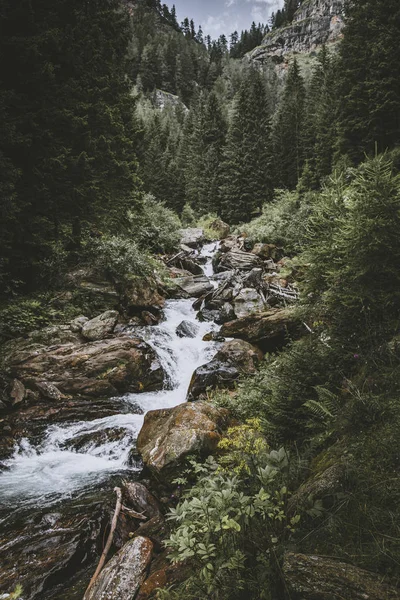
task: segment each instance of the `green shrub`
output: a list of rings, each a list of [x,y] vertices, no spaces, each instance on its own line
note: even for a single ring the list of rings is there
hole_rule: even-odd
[[[110,277],[117,281],[122,281],[131,275],[146,275],[150,273],[152,269],[152,264],[149,256],[142,250],[141,250],[136,242],[124,236],[104,236],[103,238],[91,242],[86,248],[87,258],[94,266],[103,271]]]
[[[236,233],[243,233],[254,243],[260,242],[267,243],[271,243],[283,247],[287,253],[297,253],[302,249],[305,239],[307,223],[311,210],[314,199],[314,194],[310,193],[301,196],[296,192],[291,192],[283,190],[275,190],[275,201],[264,205],[262,215],[249,223],[239,227]]]
[[[193,209],[189,203],[186,203],[183,208],[181,216],[182,227],[195,227],[196,225],[196,217],[195,213]]]
[[[128,218],[133,240],[141,249],[156,253],[164,253],[173,252],[178,245],[180,240],[180,236],[179,231],[181,227],[181,223],[178,216],[171,210],[166,207],[150,195],[146,195],[143,204],[143,210],[140,214],[134,213],[129,213]]]
[[[198,227],[204,230],[204,235],[205,233],[206,238],[212,241],[220,239],[218,232],[210,227],[211,223],[219,219],[218,215],[216,213],[212,213],[208,214],[202,216],[199,220],[197,224]]]
[[[193,479],[193,472],[197,478],[193,486],[185,492],[183,498],[176,508],[170,511],[168,518],[175,528],[166,543],[172,551],[170,558],[173,562],[190,561],[190,578],[173,591],[159,593],[162,598],[179,598],[227,600],[252,599],[276,600],[282,590],[281,567],[284,546],[299,520],[298,516],[287,517],[285,510],[288,491],[284,483],[288,465],[286,450],[270,451],[266,442],[261,436],[259,424],[253,421],[244,425],[232,427],[219,445],[220,456],[217,460],[211,456],[203,465],[191,460],[187,475]]]
[[[24,336],[31,331],[37,329],[41,328],[51,323],[54,317],[54,311],[51,310],[47,302],[39,298],[33,299],[25,299],[27,298],[14,301],[0,308],[0,341],[9,339],[16,337]]]

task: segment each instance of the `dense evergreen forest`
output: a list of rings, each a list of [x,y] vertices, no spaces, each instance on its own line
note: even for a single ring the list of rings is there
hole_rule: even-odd
[[[294,310],[302,335],[294,332],[284,349],[266,355],[257,374],[240,382],[233,392],[215,391],[208,395],[214,406],[228,408],[236,419],[217,456],[202,463],[194,461],[175,481],[183,496],[170,513],[171,532],[168,541],[173,562],[191,561],[186,580],[159,592],[159,599],[284,600],[291,598],[282,573],[283,556],[292,551],[332,558],[378,574],[391,600],[400,581],[400,490],[398,444],[400,427],[400,7],[398,0],[348,0],[345,9],[345,30],[340,44],[319,48],[305,70],[301,56],[292,55],[288,63],[253,63],[246,54],[261,43],[270,26],[254,23],[249,30],[212,40],[189,17],[178,24],[175,9],[155,0],[30,0],[0,0],[0,341],[5,342],[47,325],[77,317],[86,306],[81,298],[62,304],[52,302],[72,271],[94,263],[119,283],[126,275],[166,277],[153,257],[179,251],[179,229],[223,220],[249,244],[274,244],[286,259],[279,280],[295,281],[301,297]],[[289,0],[271,19],[271,30],[288,25],[302,2]],[[301,590],[296,598],[335,598],[311,595]],[[362,598],[345,588],[343,598]]]

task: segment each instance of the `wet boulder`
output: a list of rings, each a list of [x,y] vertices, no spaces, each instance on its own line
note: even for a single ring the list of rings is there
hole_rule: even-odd
[[[208,389],[217,389],[219,388],[230,389],[234,388],[235,383],[240,376],[240,372],[236,366],[227,364],[218,360],[213,360],[208,363],[197,368],[193,375],[189,386],[188,395],[188,400],[192,401],[197,399],[200,397],[205,397]]]
[[[224,343],[215,356],[215,360],[231,365],[236,367],[241,374],[251,375],[255,373],[260,363],[263,359],[263,353],[255,346],[243,340],[235,339]]]
[[[84,344],[66,344],[58,346],[25,345],[23,339],[4,359],[5,368],[12,378],[19,379],[28,390],[40,389],[43,398],[49,395],[43,392],[45,386],[48,390],[54,386],[63,395],[78,395],[91,397],[115,395],[121,393],[161,389],[164,382],[164,374],[154,350],[140,339],[123,336],[116,338],[101,340]]]
[[[180,293],[181,297],[186,298],[199,298],[204,295],[213,290],[213,286],[208,277],[204,276],[190,276],[192,277],[178,278],[173,281],[177,286]]]
[[[188,392],[188,399],[190,402],[206,395],[209,389],[230,389],[234,387],[237,380],[241,375],[249,375],[255,373],[259,364],[263,358],[262,352],[257,348],[242,340],[233,340],[225,343],[219,350],[212,361],[196,369],[191,380]]]
[[[382,577],[350,564],[341,562],[330,558],[291,553],[286,553],[284,560],[283,570],[287,588],[294,598],[300,598],[306,600],[336,600],[340,598],[348,600],[398,600],[399,596],[398,590],[382,582]]]
[[[108,311],[87,322],[83,325],[81,332],[84,338],[90,341],[101,340],[105,338],[113,332],[119,316],[118,312],[114,311]]]
[[[255,255],[238,249],[234,249],[221,256],[217,269],[219,271],[238,269],[239,270],[249,271],[255,268],[262,266],[262,261]]]
[[[262,312],[266,308],[266,304],[260,294],[255,289],[251,288],[243,288],[235,298],[234,301],[234,311],[238,319],[241,319],[247,317],[252,314]]]
[[[147,310],[152,308],[161,309],[164,307],[165,302],[165,298],[160,292],[160,286],[154,277],[131,277],[125,286],[122,295],[123,303],[130,315],[141,313],[143,310]]]
[[[180,324],[177,328],[176,330],[176,334],[180,337],[182,338],[186,337],[191,338],[195,338],[199,330],[199,329],[198,325],[192,322],[184,320]]]
[[[144,424],[138,436],[137,447],[143,459],[145,465],[156,475],[165,479],[174,478],[177,466],[181,464],[188,455],[193,454],[207,455],[216,448],[223,432],[230,424],[229,412],[225,409],[216,408],[205,402],[185,403],[173,408],[160,410],[150,411],[145,415]]]
[[[61,512],[59,507],[45,508],[36,508],[29,506],[28,513],[12,515],[10,510],[6,528],[3,526],[1,543],[0,598],[19,584],[23,587],[23,600],[41,600],[62,580],[69,580],[78,570],[98,561],[98,542],[109,520],[109,511],[107,507],[107,495],[97,489],[93,495],[69,501]]]
[[[226,223],[224,222],[220,219],[216,219],[209,225],[209,229],[217,235],[218,239],[222,240],[228,236],[230,232],[230,226]]]
[[[283,250],[272,244],[260,243],[256,243],[251,252],[255,255],[264,260],[271,259],[275,261],[280,260],[283,256]]]
[[[161,516],[161,509],[159,503],[155,498],[143,484],[138,482],[125,482],[123,488],[123,495],[124,501],[127,506],[132,507],[137,512],[144,515],[149,519]]]
[[[86,595],[84,600],[134,600],[138,591],[145,580],[147,575],[147,571],[151,561],[153,553],[153,544],[149,539],[142,537],[137,537],[126,543],[118,553],[112,557],[103,569],[92,587]]]
[[[265,351],[274,351],[282,347],[287,340],[288,336],[294,337],[298,337],[300,332],[299,323],[292,310],[286,309],[273,308],[262,312],[253,314],[224,324],[221,329],[221,335],[228,338],[239,338],[259,346]]]
[[[199,228],[187,228],[181,230],[180,235],[181,233],[181,245],[187,246],[191,248],[196,248],[203,244],[205,239],[204,237],[204,233],[203,229]]]
[[[70,326],[70,328],[73,333],[81,333],[83,327],[89,320],[89,318],[85,316],[79,316],[71,321]]]

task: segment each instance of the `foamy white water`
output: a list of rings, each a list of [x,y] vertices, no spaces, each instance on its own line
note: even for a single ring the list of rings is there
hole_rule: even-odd
[[[199,323],[196,319],[196,313],[192,307],[193,300],[171,300],[166,303],[163,320],[158,326],[133,328],[131,334],[141,337],[154,348],[167,375],[166,389],[156,392],[137,394],[128,394],[117,400],[123,407],[124,413],[92,421],[49,426],[40,445],[34,446],[27,440],[22,440],[11,459],[4,461],[5,469],[0,475],[0,505],[8,505],[12,500],[14,509],[18,503],[46,504],[69,496],[94,484],[105,482],[113,474],[138,469],[131,462],[130,456],[143,422],[145,412],[156,409],[173,407],[185,401],[190,380],[194,370],[209,360],[215,352],[215,344],[203,341],[204,334],[218,327],[211,323]],[[176,329],[183,320],[194,323],[198,329],[195,338],[180,338],[176,333]],[[213,273],[211,259],[218,245],[210,244],[203,247],[201,254],[208,258],[203,270],[210,277]]]

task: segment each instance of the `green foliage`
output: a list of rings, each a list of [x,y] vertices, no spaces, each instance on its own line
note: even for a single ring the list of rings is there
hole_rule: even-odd
[[[334,344],[344,346],[349,354],[372,353],[380,340],[387,339],[397,331],[400,282],[398,266],[400,262],[400,178],[393,173],[392,164],[384,155],[364,162],[354,173],[354,179],[345,187],[343,176],[332,179],[330,187],[322,193],[309,226],[310,243],[306,253],[306,261],[311,264],[304,280],[304,288],[309,298],[314,298],[313,305],[322,320],[326,320],[326,331]]]
[[[199,599],[205,597],[219,599],[263,598],[273,600],[282,590],[280,567],[283,544],[292,534],[299,520],[299,516],[287,517],[285,507],[288,490],[283,483],[288,464],[287,454],[284,449],[270,452],[260,432],[260,425],[256,420],[229,430],[226,439],[220,442],[219,448],[222,455],[216,460],[210,456],[204,465],[191,461],[191,467],[187,472],[190,477],[196,476],[196,483],[185,492],[183,498],[176,508],[171,510],[167,518],[176,526],[166,544],[172,551],[170,557],[173,562],[190,561],[191,576],[173,592],[164,592],[161,597]]]
[[[205,235],[208,240],[215,240],[219,239],[218,232],[210,227],[212,223],[218,219],[218,214],[212,213],[210,214],[206,214],[201,217],[197,222],[197,226],[204,230]]]
[[[274,201],[263,206],[262,215],[249,223],[241,226],[239,230],[247,236],[253,243],[261,242],[266,243],[271,243],[283,247],[286,253],[297,253],[303,248],[306,238],[307,224],[309,216],[312,211],[313,202],[314,198],[312,193],[305,194],[301,196],[296,192],[291,192],[283,190],[276,190]]]
[[[183,208],[181,215],[181,220],[183,228],[184,227],[193,227],[197,224],[196,216],[194,211],[189,203],[186,203]]]
[[[372,156],[376,144],[380,153],[400,143],[400,122],[398,117],[400,108],[400,97],[398,82],[400,75],[400,48],[398,43],[399,35],[400,6],[397,0],[357,0],[346,4],[346,26],[344,38],[340,46],[340,57],[338,71],[338,82],[340,102],[339,107],[339,136],[341,153],[349,154],[354,161],[358,162],[363,159],[365,152]]]
[[[37,298],[35,299],[22,299],[6,305],[0,309],[0,340],[4,341],[11,338],[23,336],[33,330],[42,328],[50,323],[56,312],[50,308],[44,298]]]
[[[294,189],[299,181],[305,157],[304,138],[306,94],[304,82],[296,59],[290,64],[281,103],[278,109],[273,131],[275,170],[275,183],[280,187]]]
[[[254,216],[259,213],[263,204],[271,199],[272,193],[272,152],[270,134],[270,117],[265,83],[261,74],[255,69],[251,69],[244,79],[236,97],[225,148],[221,191],[222,195],[221,215],[227,222],[236,224],[244,221],[248,222]]]
[[[174,251],[179,243],[180,239],[179,229],[181,228],[181,223],[177,214],[158,201],[151,195],[147,195],[144,199],[143,204],[143,209],[140,214],[133,212],[128,213],[128,220],[134,240],[140,248],[153,253],[166,253]]]
[[[149,256],[143,252],[135,241],[123,236],[104,236],[102,239],[93,241],[87,248],[87,255],[90,263],[107,274],[107,276],[116,281],[122,281],[132,275],[145,275],[150,273],[152,267]]]

